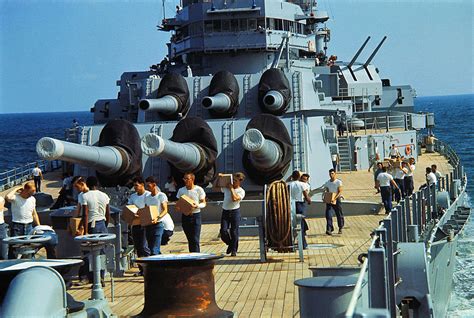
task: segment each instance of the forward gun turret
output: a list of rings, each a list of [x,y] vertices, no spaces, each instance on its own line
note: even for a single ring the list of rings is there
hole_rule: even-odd
[[[250,155],[250,160],[254,167],[260,169],[264,171],[272,170],[273,167],[278,164],[282,156],[282,151],[280,146],[275,142],[271,140],[266,139],[261,132],[257,129],[252,128],[246,131],[243,137],[242,143],[245,150],[249,151]]]

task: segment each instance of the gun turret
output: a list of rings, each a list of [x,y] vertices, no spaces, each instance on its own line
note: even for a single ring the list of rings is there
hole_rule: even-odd
[[[153,157],[157,156],[166,160],[173,164],[178,169],[184,172],[189,171],[193,171],[201,167],[205,160],[205,156],[200,146],[193,143],[182,143],[174,142],[170,140],[166,140],[156,134],[150,133],[142,137],[141,145],[143,153],[149,156]]]
[[[293,155],[293,147],[291,139],[283,122],[276,116],[269,114],[260,114],[252,119],[248,124],[242,140],[244,151],[242,158],[242,163],[250,178],[256,183],[262,185],[282,178],[288,169]]]
[[[239,95],[239,86],[235,77],[231,72],[225,71],[220,71],[213,76],[209,86],[209,96],[204,97],[202,100],[203,107],[209,110],[211,114],[217,117],[231,117],[238,111]]]
[[[91,146],[78,144],[59,140],[47,137],[42,138],[37,142],[36,149],[39,156],[44,159],[49,160],[61,160],[87,167],[95,169],[98,178],[102,186],[129,185],[134,177],[140,176],[142,171],[140,141],[138,132],[132,123],[125,120],[113,120],[106,124],[100,133],[98,146]]]
[[[275,142],[271,140],[267,140],[259,130],[253,128],[248,130],[244,133],[242,143],[244,149],[250,152],[250,159],[254,167],[262,170],[266,171],[270,170],[275,167],[281,159],[282,155],[281,147]]]
[[[125,151],[119,147],[108,146],[104,147],[88,146],[59,140],[47,137],[43,137],[37,142],[36,149],[37,153],[42,159],[51,160],[61,160],[86,166],[94,169],[104,174],[110,175],[119,172],[122,167],[128,168],[130,161],[129,157]]]
[[[258,86],[258,98],[259,104],[263,111],[275,115],[281,115],[285,113],[289,106],[291,98],[291,92],[289,82],[285,75],[280,69],[274,68],[270,68],[263,73]]]
[[[140,100],[138,104],[139,108],[145,111],[156,111],[163,114],[167,115],[171,115],[176,114],[179,108],[179,102],[176,97],[170,95],[166,95],[162,97],[157,99],[144,99]]]

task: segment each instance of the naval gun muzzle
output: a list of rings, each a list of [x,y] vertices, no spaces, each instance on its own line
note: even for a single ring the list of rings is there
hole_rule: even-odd
[[[283,95],[278,91],[276,90],[271,90],[267,92],[263,98],[263,102],[267,109],[273,111],[277,111],[283,107],[285,102]]]
[[[84,145],[63,141],[48,137],[43,137],[37,142],[36,149],[37,153],[42,159],[51,160],[61,160],[92,168],[104,174],[110,175],[127,169],[130,164],[130,159],[125,150],[118,147],[111,146],[101,147]]]
[[[156,98],[151,98],[141,99],[138,103],[138,107],[143,111],[149,112],[154,111],[159,113],[162,115],[171,119],[176,119],[186,114],[190,107],[189,96],[189,90],[186,81],[182,75],[177,73],[167,73],[161,80],[156,94]]]
[[[275,68],[270,68],[263,73],[258,84],[258,101],[262,111],[275,115],[283,115],[287,110],[291,100],[291,91],[289,81],[282,70]]]
[[[141,146],[143,153],[152,157],[159,157],[168,161],[174,165],[178,169],[184,172],[197,170],[202,166],[205,159],[205,155],[202,149],[199,145],[192,143],[179,143],[164,139],[157,134],[149,133],[142,138]]]
[[[144,99],[140,100],[138,104],[139,108],[145,111],[156,111],[163,114],[168,115],[173,115],[178,111],[179,107],[179,102],[176,97],[170,95],[166,95],[162,97],[157,99]]]
[[[214,117],[231,117],[238,111],[239,97],[239,85],[234,75],[231,72],[223,70],[216,73],[211,80],[208,93],[209,95],[204,97],[201,102],[203,107],[209,110]]]
[[[281,159],[282,155],[282,151],[280,146],[275,142],[271,140],[265,139],[264,135],[257,129],[252,128],[246,131],[243,136],[242,143],[244,149],[250,152],[250,159],[254,167],[260,169],[264,171],[268,171],[273,169],[278,163]]]
[[[290,165],[293,154],[293,145],[287,129],[284,123],[277,116],[269,114],[260,114],[249,121],[242,139],[242,143],[244,150],[242,157],[242,163],[248,175],[256,184],[263,185],[283,178]]]
[[[134,177],[141,176],[142,170],[142,153],[140,145],[140,137],[138,132],[134,125],[127,120],[117,119],[109,122],[102,128],[97,145],[92,146],[73,143],[59,140],[47,137],[42,138],[37,142],[36,149],[38,154],[42,159],[51,160],[61,160],[94,169],[101,185],[105,187],[121,185],[120,186],[130,185]]]

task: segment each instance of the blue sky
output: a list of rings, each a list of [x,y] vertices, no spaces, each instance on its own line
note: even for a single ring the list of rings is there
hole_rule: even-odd
[[[156,26],[162,17],[161,1],[141,1],[35,0],[0,0],[0,113],[15,112],[35,112],[88,110],[97,99],[114,98],[117,94],[116,81],[124,71],[147,70],[149,66],[160,61],[165,54],[165,43],[170,35],[156,31]],[[358,61],[364,61],[383,36],[388,35],[387,40],[373,61],[380,70],[382,77],[390,77],[393,84],[410,84],[415,87],[419,96],[442,95],[473,93],[473,3],[469,0],[437,1],[433,0],[411,1],[320,0],[318,5],[329,13],[332,18],[328,25],[332,32],[332,39],[328,50],[343,60],[349,60],[369,34],[373,38]],[[167,15],[173,14],[175,1],[166,1]]]

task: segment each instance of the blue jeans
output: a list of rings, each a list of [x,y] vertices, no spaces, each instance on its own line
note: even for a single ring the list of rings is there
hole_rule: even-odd
[[[295,202],[295,206],[296,214],[301,214],[304,216],[306,216],[306,212],[307,206],[305,202]],[[303,233],[303,248],[305,249],[307,248],[306,233],[306,232],[309,228],[306,220],[302,218],[301,223],[301,229]]]
[[[33,227],[31,222],[26,224],[13,222],[12,225],[12,229],[11,236],[19,236],[28,235],[31,231]]]
[[[200,212],[198,213],[194,213],[188,216],[182,214],[182,227],[188,241],[189,252],[200,252],[200,237],[202,221]]]
[[[384,206],[386,211],[386,214],[389,214],[391,212],[392,208],[392,198],[391,187],[389,186],[382,186],[380,188],[382,200]]]
[[[145,235],[147,242],[151,255],[157,255],[161,254],[160,248],[161,244],[161,241],[164,229],[164,226],[162,222],[158,222],[160,223],[153,224],[146,226],[145,227]]]
[[[33,179],[34,177],[34,181],[35,187],[37,192],[41,192],[41,176],[34,176]]]
[[[394,179],[396,183],[400,190],[399,192],[397,189],[394,189],[394,191],[395,201],[398,202],[403,198],[405,197],[405,190],[404,183],[404,179]]]
[[[238,249],[239,234],[240,214],[240,208],[232,210],[223,210],[221,218],[221,227],[220,232],[222,241],[227,244],[232,252],[236,253]]]
[[[3,244],[3,239],[8,237],[8,227],[7,223],[4,223],[0,224],[0,260],[7,260],[8,258],[8,246],[7,244]]]
[[[344,226],[344,218],[342,210],[341,201],[340,197],[336,200],[336,204],[326,204],[326,210],[325,214],[327,223],[326,230],[326,231],[330,232],[334,231],[333,221],[332,217],[331,208],[333,208],[335,212],[337,220],[339,230],[341,230]]]
[[[135,251],[138,257],[145,257],[150,256],[150,250],[147,243],[145,236],[145,232],[144,228],[140,225],[134,225],[131,230],[132,232],[133,243],[134,245]]]
[[[169,241],[171,236],[173,235],[173,231],[169,230],[164,230],[163,233],[161,243],[161,245],[167,245]]]

